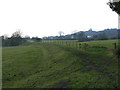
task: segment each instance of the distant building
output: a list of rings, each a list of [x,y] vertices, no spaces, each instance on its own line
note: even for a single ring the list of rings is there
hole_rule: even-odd
[[[71,36],[71,39],[75,38],[73,37],[75,36]]]
[[[91,38],[93,36],[87,36],[87,38]]]

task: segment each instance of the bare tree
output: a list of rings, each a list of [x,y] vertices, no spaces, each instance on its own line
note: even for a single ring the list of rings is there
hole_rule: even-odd
[[[10,46],[16,46],[24,43],[25,42],[27,41],[23,38],[22,37],[22,33],[19,29],[18,31],[14,32],[11,37],[10,40]]]
[[[17,31],[13,33],[11,37],[21,37],[22,39],[22,34],[21,30],[17,30]]]
[[[63,31],[59,31],[58,33],[60,37],[64,35],[64,32]]]

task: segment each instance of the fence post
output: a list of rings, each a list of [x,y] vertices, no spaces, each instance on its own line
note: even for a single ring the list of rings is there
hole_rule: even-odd
[[[117,46],[116,43],[112,43],[114,44],[114,48],[115,50]]]
[[[68,44],[69,48],[70,46],[70,41]]]
[[[74,40],[73,43],[73,49],[75,45],[74,44]]]
[[[79,48],[81,48],[81,43],[79,43]]]
[[[66,47],[67,45],[67,40],[66,42]]]
[[[84,49],[86,50],[88,45],[86,42],[84,45]]]
[[[77,46],[77,41],[76,44],[76,49],[78,45]]]

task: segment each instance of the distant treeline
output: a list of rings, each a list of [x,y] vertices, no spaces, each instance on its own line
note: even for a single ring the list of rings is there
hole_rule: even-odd
[[[3,36],[1,36],[2,40],[2,46],[16,46],[21,45],[27,42],[27,40],[41,41],[42,39],[37,37],[33,37],[31,38],[27,36],[25,37],[20,36],[22,35],[21,31],[17,31],[13,33],[11,37]]]
[[[5,36],[1,36],[2,38],[2,45],[5,46],[16,46],[20,45],[24,43],[28,40],[41,41],[42,39],[44,40],[77,40],[81,42],[86,41],[97,40],[101,40],[116,39],[120,39],[120,36],[117,34],[120,33],[120,30],[116,29],[106,29],[102,31],[92,31],[92,29],[91,29],[87,31],[82,31],[67,35],[62,35],[60,32],[60,36],[54,36],[44,37],[41,39],[42,38],[34,37],[30,38],[29,36],[22,37],[22,33],[19,31],[14,32],[11,37],[8,37],[4,35]]]
[[[120,38],[118,34],[120,31],[120,30],[116,29],[106,29],[102,31],[92,31],[92,29],[91,29],[87,31],[82,31],[67,35],[62,36],[64,35],[56,36],[43,37],[44,40],[76,40],[83,41],[98,40],[102,40],[115,39],[119,39]]]

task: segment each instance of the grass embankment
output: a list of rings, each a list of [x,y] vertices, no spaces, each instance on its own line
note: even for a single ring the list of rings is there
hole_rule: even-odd
[[[77,49],[64,46],[48,44],[46,43],[34,43],[26,46],[8,47],[3,48],[3,88],[39,88],[62,87],[83,88],[83,87],[88,88],[96,87],[97,88],[104,87],[102,88],[109,87],[117,87],[118,85],[118,79],[117,77],[118,71],[117,59],[113,57],[109,56],[105,56],[104,54],[98,54],[87,52],[83,50],[79,50]]]

